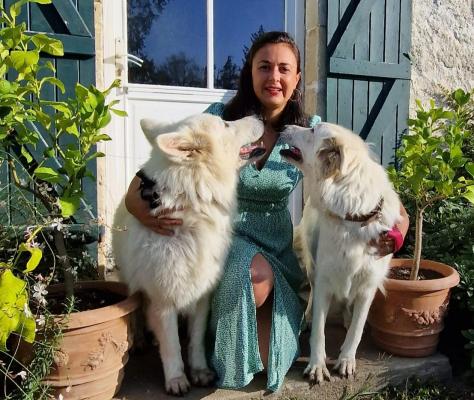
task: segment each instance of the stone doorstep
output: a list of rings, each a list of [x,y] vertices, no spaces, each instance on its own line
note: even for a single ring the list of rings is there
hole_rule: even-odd
[[[428,379],[438,381],[449,380],[451,376],[451,368],[448,358],[440,353],[424,358],[403,358],[388,355],[377,350],[372,342],[369,333],[365,332],[357,353],[357,376],[353,379],[342,379],[334,373],[332,382],[326,382],[322,385],[310,387],[308,381],[302,377],[309,355],[309,332],[304,332],[301,337],[302,355],[295,363],[287,375],[282,389],[276,393],[270,393],[265,390],[266,384],[266,377],[263,373],[257,374],[253,381],[243,389],[231,390],[212,388],[198,388],[192,387],[190,392],[185,396],[186,400],[215,400],[276,399],[319,399],[336,400],[341,398],[344,394],[357,392],[363,388],[368,391],[374,391],[382,388],[388,384],[403,384],[410,376],[417,376],[423,381]],[[165,394],[161,365],[157,349],[153,348],[144,354],[132,354],[125,370],[125,374],[121,389],[113,400],[169,400],[177,398]],[[331,324],[326,331],[327,352],[329,359],[329,368],[334,364],[345,335],[345,328]]]

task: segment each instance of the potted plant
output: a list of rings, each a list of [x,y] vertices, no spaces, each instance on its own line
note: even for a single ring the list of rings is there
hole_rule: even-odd
[[[22,7],[28,2],[46,4],[53,0],[19,0],[7,9],[0,2],[0,16],[2,23],[0,31],[0,148],[5,162],[8,163],[10,179],[17,188],[35,199],[34,220],[28,224],[34,230],[41,226],[43,245],[54,248],[53,266],[45,274],[39,290],[29,285],[22,285],[22,305],[29,298],[41,299],[44,304],[52,296],[58,304],[66,303],[68,307],[50,310],[57,317],[52,320],[62,320],[62,337],[54,354],[53,367],[43,383],[52,387],[56,396],[60,394],[65,398],[83,398],[110,399],[120,386],[123,367],[127,360],[127,352],[131,344],[130,315],[139,305],[137,296],[128,297],[126,287],[120,283],[99,281],[75,283],[75,271],[71,263],[72,236],[88,236],[75,219],[86,205],[83,186],[95,181],[89,163],[105,154],[96,151],[96,144],[111,138],[101,131],[111,121],[111,112],[123,116],[124,112],[113,108],[117,101],[107,102],[106,97],[112,89],[119,86],[117,80],[107,89],[102,91],[93,86],[87,87],[77,83],[72,97],[65,101],[45,100],[44,93],[48,89],[65,93],[65,86],[55,75],[54,64],[40,58],[40,53],[59,57],[63,55],[62,43],[44,34],[26,34],[26,23],[16,23]],[[30,311],[26,305],[23,310],[19,310],[15,318],[20,325],[1,332],[2,342],[13,332],[20,332],[26,342],[31,341],[35,328],[37,341],[49,341],[46,329],[35,324],[35,319],[28,318]],[[12,280],[12,263],[2,263],[0,267],[0,277]],[[59,277],[63,285],[46,287],[54,277]],[[10,315],[3,315],[0,324],[11,323]],[[83,297],[92,298],[85,310],[78,308],[87,302]],[[80,312],[66,313],[68,308],[80,309]],[[25,251],[30,248],[25,245],[18,250]],[[36,153],[41,150],[40,158]]]
[[[446,312],[449,300],[450,289],[459,283],[459,276],[456,270],[446,264],[422,259],[423,222],[424,212],[439,201],[463,197],[474,204],[474,163],[463,154],[463,146],[473,133],[468,128],[468,122],[463,111],[470,98],[470,94],[458,89],[450,95],[454,106],[450,108],[438,107],[432,99],[429,108],[425,110],[418,100],[416,118],[408,120],[409,130],[403,137],[397,153],[398,169],[392,166],[388,172],[394,186],[404,201],[415,206],[415,243],[413,259],[393,259],[390,275],[384,284],[385,294],[378,292],[372,305],[368,320],[371,327],[371,333],[375,342],[380,348],[397,355],[418,357],[430,355],[436,350],[440,332],[443,328],[443,318]]]

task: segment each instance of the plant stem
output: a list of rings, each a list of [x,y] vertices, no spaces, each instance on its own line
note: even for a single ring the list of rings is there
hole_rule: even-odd
[[[54,233],[54,238],[55,246],[58,252],[60,262],[63,268],[65,289],[66,293],[66,300],[71,300],[74,294],[74,279],[73,275],[71,271],[71,267],[65,244],[64,237],[63,233],[55,228]]]
[[[423,216],[424,208],[417,207],[416,214],[416,221],[415,240],[414,263],[411,270],[410,279],[413,280],[417,280],[420,266],[421,255],[422,243],[422,234]]]

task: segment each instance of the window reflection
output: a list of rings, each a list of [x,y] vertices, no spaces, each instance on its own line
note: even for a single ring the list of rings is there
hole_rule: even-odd
[[[128,53],[143,59],[143,65],[140,67],[132,63],[128,63],[129,71],[128,81],[132,83],[153,84],[194,87],[206,87],[207,54],[206,0],[128,0]],[[284,0],[214,0],[214,88],[237,89],[239,75],[245,55],[253,39],[262,31],[284,30]]]
[[[154,84],[195,87],[206,87],[206,53],[207,49],[206,38],[206,0],[128,0],[128,52],[145,60],[141,67],[129,63],[129,82],[134,83]]]
[[[240,71],[247,51],[253,39],[264,31],[284,30],[284,0],[238,0],[215,0],[214,5],[214,84],[215,88],[237,89]]]

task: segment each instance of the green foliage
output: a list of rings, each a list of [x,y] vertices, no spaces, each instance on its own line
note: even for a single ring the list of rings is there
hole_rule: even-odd
[[[63,326],[67,323],[68,317],[74,310],[74,302],[70,301],[65,304],[63,318],[59,319],[57,315],[53,315],[46,309],[42,309],[40,323],[43,337],[48,337],[47,341],[43,339],[34,341],[33,344],[24,351],[24,344],[22,344],[23,349],[21,354],[16,354],[20,348],[18,344],[9,352],[12,354],[0,352],[0,371],[4,373],[3,392],[7,394],[5,400],[31,400],[52,399],[50,387],[44,383],[44,379],[49,373],[61,340]],[[5,371],[1,371],[2,363],[2,359],[4,360],[3,365],[9,364],[10,368]]]
[[[47,373],[53,357],[51,340],[58,335],[49,333],[50,326],[45,320],[49,314],[46,301],[47,287],[55,275],[64,277],[69,300],[66,304],[71,304],[74,272],[68,240],[74,236],[67,227],[78,214],[84,197],[83,188],[87,180],[96,180],[90,166],[92,161],[105,155],[96,149],[97,144],[111,139],[102,131],[110,122],[113,113],[123,116],[124,112],[114,108],[117,102],[107,102],[107,96],[111,90],[119,86],[118,80],[105,90],[100,90],[93,86],[86,87],[77,82],[72,93],[66,93],[64,83],[56,77],[54,64],[41,58],[42,53],[56,58],[64,55],[63,43],[44,34],[27,32],[27,25],[18,18],[27,3],[50,4],[53,0],[19,0],[6,9],[4,1],[0,1],[0,167],[4,170],[8,163],[10,187],[2,193],[4,185],[0,185],[0,205],[3,209],[2,199],[14,193],[22,203],[8,202],[8,213],[0,216],[0,225],[11,224],[9,216],[15,206],[21,217],[23,227],[0,227],[0,373],[18,392],[21,399],[32,398],[37,391],[42,391],[40,381]],[[18,333],[24,342],[34,342],[34,360],[26,367],[16,359],[13,344],[18,342]],[[63,101],[50,100],[45,97],[47,92],[60,92],[68,99]],[[45,254],[49,255],[52,264],[44,268]],[[40,158],[33,156],[40,148],[44,149]],[[35,340],[35,329],[40,329],[42,334]],[[61,266],[62,274],[56,273],[56,265]],[[33,240],[41,229],[37,243]],[[19,368],[15,373],[9,365]],[[26,240],[21,237],[26,229]]]
[[[409,133],[403,136],[400,147],[397,151],[398,169],[393,168],[389,169],[390,176],[395,187],[403,196],[415,201],[417,207],[423,209],[443,199],[464,197],[474,204],[474,163],[466,157],[463,152],[464,143],[472,136],[472,132],[467,129],[467,124],[462,112],[470,99],[470,94],[459,89],[450,94],[455,105],[453,109],[448,109],[441,106],[436,106],[434,100],[430,100],[430,108],[424,109],[421,103],[417,101],[418,108],[415,119],[408,119]]]
[[[471,351],[472,354],[474,351],[474,329],[470,329],[468,330],[462,332],[462,333],[467,340],[468,338],[468,342],[465,347],[465,348]],[[474,355],[471,360],[471,368],[474,369]]]
[[[423,233],[423,254],[425,258],[443,262],[456,268],[460,276],[460,284],[452,290],[450,304],[449,321],[445,327],[447,345],[444,351],[449,352],[450,357],[454,357],[454,362],[459,372],[468,368],[469,360],[473,366],[474,360],[474,350],[472,344],[464,349],[465,342],[458,331],[474,329],[474,207],[466,198],[459,198],[443,200],[426,210],[424,214]],[[445,109],[457,115],[458,125],[463,127],[468,133],[462,145],[462,152],[467,161],[465,166],[469,167],[474,155],[474,97],[468,95],[462,91],[457,90],[445,96]],[[404,250],[399,254],[403,257],[409,257],[414,251],[416,233],[412,223],[405,242]],[[401,195],[409,215],[416,215],[416,201]],[[470,172],[462,168],[457,171],[457,177],[469,176]]]
[[[30,313],[28,303],[28,293],[26,289],[26,282],[19,278],[15,277],[11,270],[7,270],[1,273],[0,278],[0,350],[7,350],[6,342],[12,332],[15,332],[23,336],[26,341],[31,343],[34,339],[35,335],[35,322],[32,317],[28,317],[26,311]]]
[[[77,82],[75,89],[75,97],[64,101],[55,101],[43,100],[42,95],[47,85],[64,93],[64,84],[54,76],[55,70],[51,62],[40,61],[40,52],[61,57],[64,53],[62,43],[43,34],[26,35],[26,23],[16,24],[16,18],[22,5],[28,1],[21,1],[10,7],[10,14],[0,6],[0,10],[4,25],[0,32],[0,144],[7,152],[13,146],[19,146],[22,154],[27,165],[34,166],[30,190],[36,191],[38,183],[44,182],[53,185],[58,195],[38,196],[51,213],[67,218],[75,214],[84,195],[81,181],[86,178],[95,179],[87,164],[95,158],[105,156],[95,150],[95,144],[111,138],[100,131],[111,121],[111,112],[124,116],[122,111],[112,108],[117,102],[106,103],[106,97],[113,88],[118,87],[119,82],[115,81],[107,90],[102,91],[92,86],[87,88]],[[35,166],[31,151],[36,148],[40,138],[38,131],[47,132],[49,147],[44,150],[43,157],[39,165]],[[52,2],[48,0],[34,1],[45,5]],[[8,71],[9,81],[4,77]],[[68,143],[64,147],[61,143]]]
[[[439,106],[431,99],[429,108],[425,109],[419,100],[417,106],[416,118],[408,120],[409,129],[408,133],[402,137],[401,144],[397,152],[398,169],[392,166],[388,171],[395,188],[401,196],[404,202],[411,203],[415,205],[415,227],[416,225],[414,256],[415,261],[411,279],[417,279],[422,247],[424,213],[441,200],[465,198],[469,203],[474,203],[474,162],[465,155],[466,144],[472,143],[472,100],[471,93],[466,93],[461,89],[457,89],[449,95],[449,101],[447,106]]]
[[[376,395],[368,397],[372,400],[453,400],[472,399],[474,395],[474,392],[472,388],[470,389],[465,387],[459,388],[437,382],[421,383],[419,380],[413,379],[408,381],[404,386],[389,386],[381,391]],[[367,397],[358,397],[363,398],[367,399]]]
[[[62,43],[44,34],[26,34],[26,23],[17,24],[16,19],[22,7],[29,0],[23,0],[13,4],[8,11],[0,4],[0,17],[3,22],[0,32],[0,151],[8,155],[11,178],[17,187],[35,196],[45,209],[43,224],[50,223],[53,230],[53,241],[64,272],[67,294],[72,295],[73,280],[62,228],[77,213],[84,198],[83,186],[86,179],[96,180],[89,166],[91,161],[105,154],[96,151],[96,145],[111,138],[101,131],[111,120],[112,113],[123,116],[124,112],[113,108],[117,101],[107,102],[106,98],[112,89],[119,86],[119,81],[115,81],[108,89],[102,91],[93,86],[86,87],[77,82],[74,91],[74,96],[64,101],[44,100],[45,89],[64,91],[64,84],[56,77],[53,63],[40,59],[40,52],[61,57],[64,53]],[[31,154],[38,148],[41,133],[45,146],[41,160],[35,160]],[[20,149],[21,156],[17,163],[10,149]],[[49,4],[51,0],[35,0],[36,3]],[[20,179],[26,174],[28,180]]]
[[[29,301],[29,293],[27,289],[28,283],[25,277],[29,274],[37,267],[42,257],[42,250],[33,245],[34,239],[41,228],[37,228],[30,236],[26,242],[20,244],[18,251],[14,258],[6,262],[0,262],[0,351],[7,351],[7,340],[13,332],[19,334],[26,342],[32,343],[35,337],[35,331],[36,327],[35,320],[30,310]],[[23,253],[30,253],[24,268],[20,267]]]

